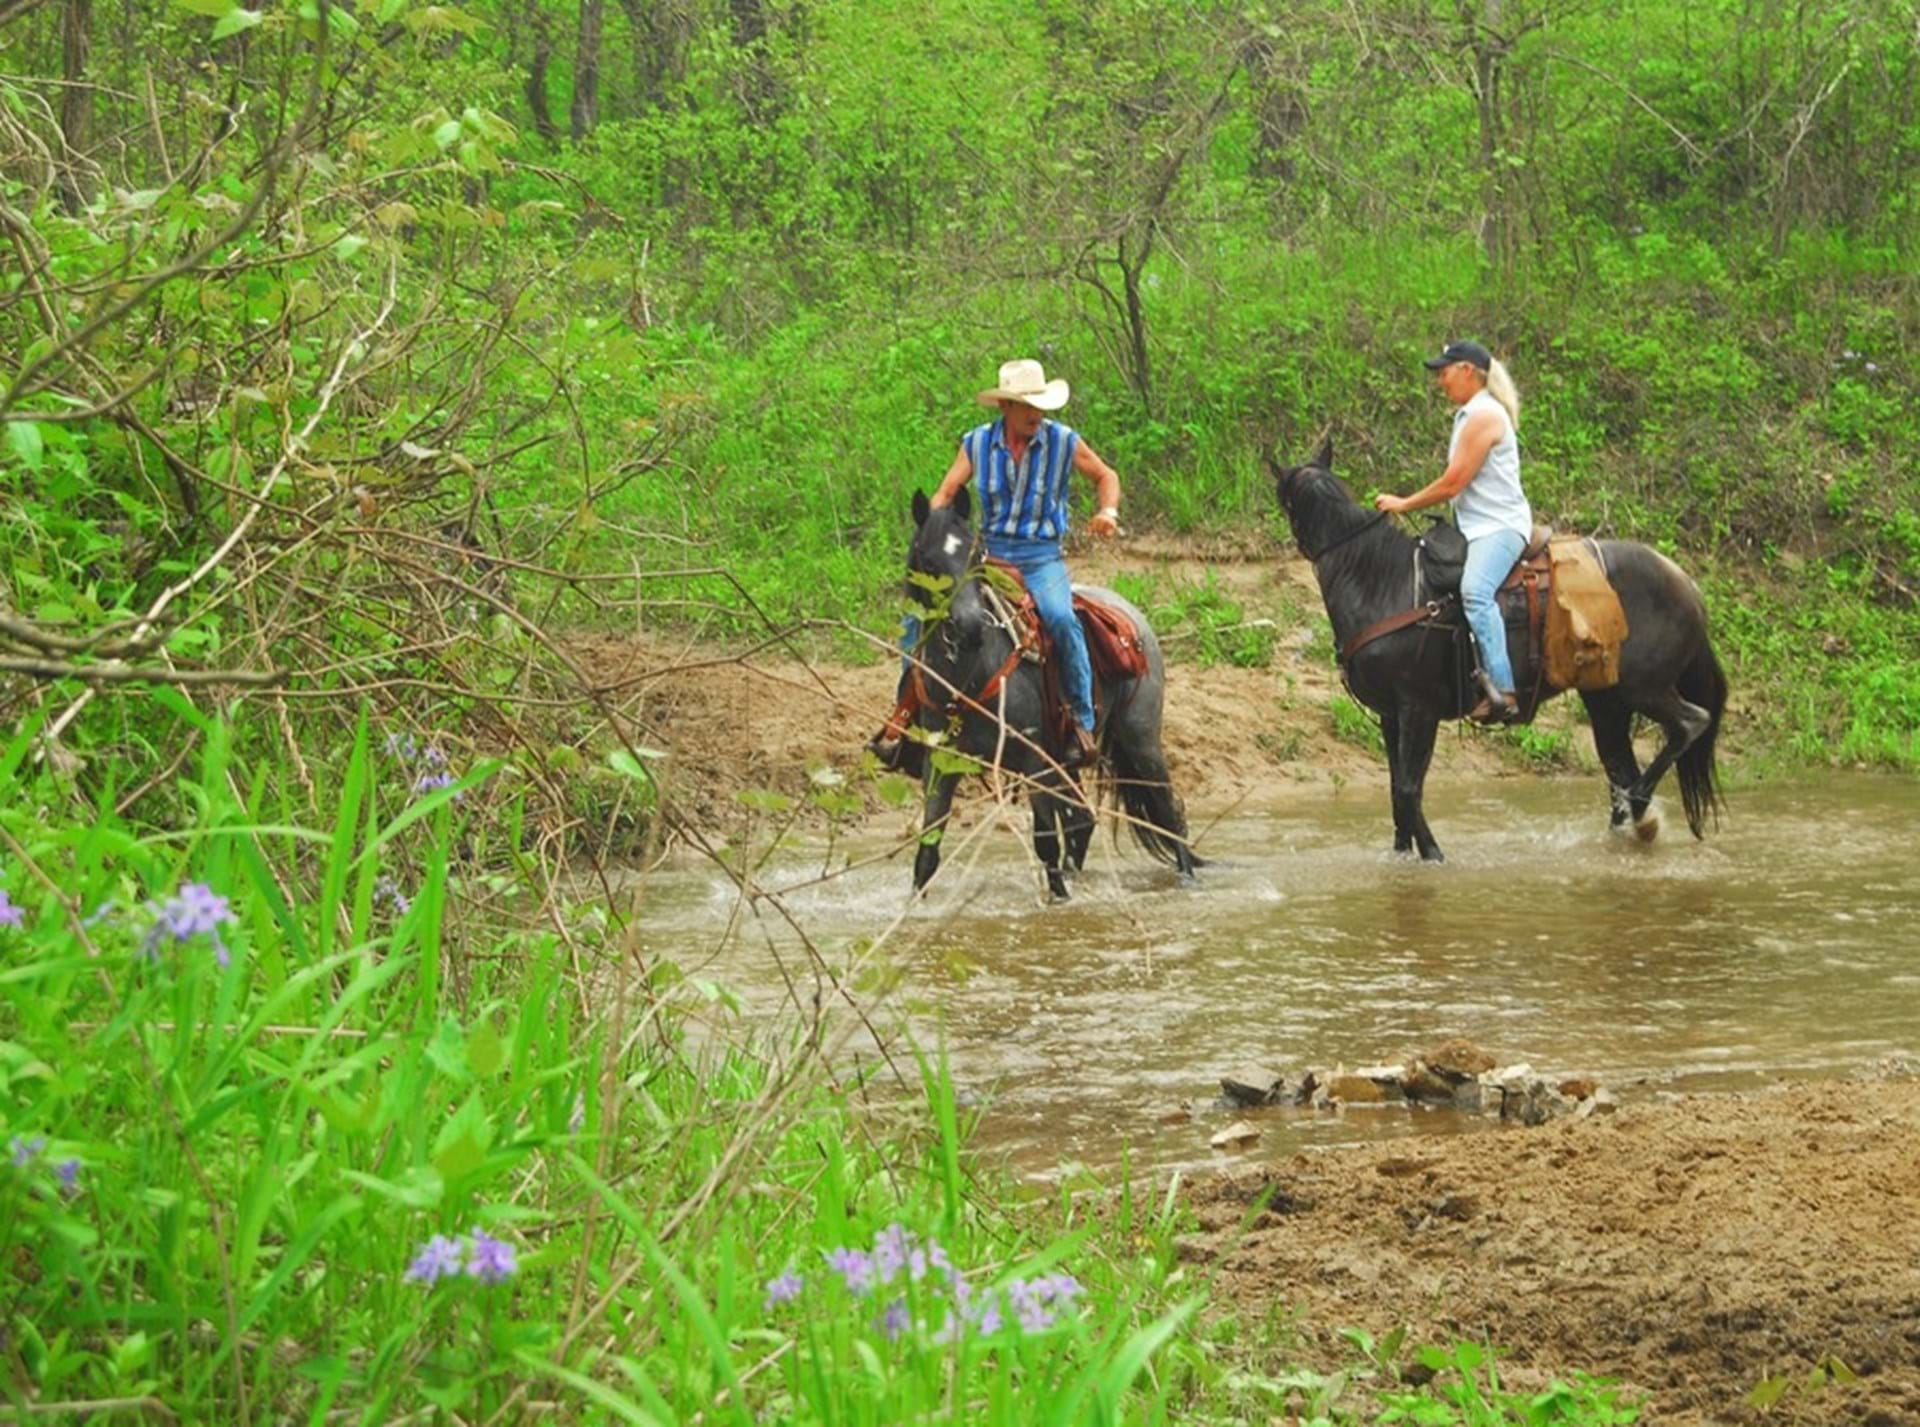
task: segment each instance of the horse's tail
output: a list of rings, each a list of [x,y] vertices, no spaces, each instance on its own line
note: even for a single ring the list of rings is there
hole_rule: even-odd
[[[1676,764],[1676,776],[1689,829],[1696,838],[1703,838],[1705,825],[1710,816],[1717,830],[1724,804],[1716,779],[1715,746],[1728,694],[1728,682],[1710,645],[1703,642],[1700,650],[1681,673],[1676,684],[1683,698],[1707,710],[1711,719],[1707,727],[1680,755]]]
[[[1155,859],[1187,871],[1206,864],[1190,847],[1183,806],[1174,792],[1164,757],[1157,748],[1137,749],[1116,738],[1110,748],[1115,783],[1132,832],[1142,848]]]

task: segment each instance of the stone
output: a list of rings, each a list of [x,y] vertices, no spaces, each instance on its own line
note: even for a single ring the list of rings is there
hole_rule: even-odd
[[[1175,1125],[1189,1123],[1193,1118],[1194,1111],[1190,1101],[1182,1103],[1162,1112],[1157,1118],[1159,1125]]]
[[[1262,1106],[1275,1103],[1285,1094],[1286,1082],[1283,1074],[1264,1067],[1247,1065],[1221,1077],[1219,1083],[1224,1098],[1239,1106]]]
[[[1373,1079],[1359,1074],[1336,1074],[1326,1082],[1325,1090],[1331,1100],[1344,1104],[1384,1104],[1389,1098],[1400,1099],[1397,1093],[1390,1097],[1387,1091]]]
[[[1594,1080],[1584,1077],[1574,1077],[1561,1081],[1558,1087],[1559,1093],[1575,1101],[1582,1101],[1593,1095],[1598,1087]]]
[[[1464,1039],[1455,1038],[1443,1043],[1421,1058],[1430,1071],[1452,1082],[1456,1082],[1494,1070],[1497,1060],[1483,1049]]]
[[[1453,1103],[1458,1109],[1470,1113],[1479,1113],[1485,1106],[1485,1088],[1478,1078],[1472,1078],[1455,1085],[1453,1093]]]
[[[1618,1102],[1611,1093],[1603,1088],[1596,1087],[1591,1094],[1581,1100],[1575,1111],[1575,1118],[1583,1119],[1596,1115],[1610,1115],[1618,1109]]]
[[[1533,1078],[1534,1073],[1529,1063],[1518,1063],[1496,1069],[1481,1076],[1484,1083],[1505,1087],[1523,1086],[1525,1082]]]
[[[1452,1100],[1455,1082],[1433,1071],[1422,1061],[1415,1060],[1411,1065],[1401,1083],[1405,1096],[1410,1100],[1425,1102],[1447,1102]]]
[[[1253,1143],[1260,1138],[1261,1132],[1259,1128],[1246,1121],[1237,1121],[1222,1129],[1211,1137],[1210,1144],[1213,1148],[1220,1149],[1232,1148]]]

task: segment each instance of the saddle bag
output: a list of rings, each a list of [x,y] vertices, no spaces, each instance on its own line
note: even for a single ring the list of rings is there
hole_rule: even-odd
[[[1625,612],[1609,578],[1595,541],[1584,538],[1561,538],[1550,542],[1552,577],[1544,631],[1545,677],[1558,688],[1588,690],[1611,687],[1618,682],[1621,651],[1629,633]]]
[[[1427,597],[1436,599],[1459,592],[1467,555],[1468,542],[1455,523],[1448,519],[1438,519],[1416,542]]]

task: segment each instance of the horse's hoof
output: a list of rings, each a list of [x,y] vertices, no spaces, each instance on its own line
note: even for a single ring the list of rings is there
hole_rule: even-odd
[[[1649,844],[1655,841],[1660,830],[1661,822],[1658,813],[1649,812],[1634,823],[1634,834],[1641,843]]]
[[[1421,858],[1423,862],[1436,865],[1443,864],[1446,860],[1444,854],[1436,847],[1421,851]]]

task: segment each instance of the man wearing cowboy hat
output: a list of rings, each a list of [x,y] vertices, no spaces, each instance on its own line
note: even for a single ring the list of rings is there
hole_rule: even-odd
[[[1039,361],[1018,358],[1000,365],[998,385],[977,395],[982,404],[999,409],[999,418],[969,431],[931,501],[933,508],[946,507],[969,480],[976,481],[987,554],[1014,566],[1022,576],[1056,651],[1064,693],[1074,714],[1073,741],[1062,760],[1069,768],[1095,760],[1092,673],[1083,631],[1073,610],[1071,582],[1060,549],[1068,524],[1069,473],[1076,472],[1096,482],[1098,509],[1087,526],[1092,535],[1108,538],[1118,531],[1120,478],[1072,428],[1048,416],[1068,403],[1069,387],[1065,379],[1048,380]]]

